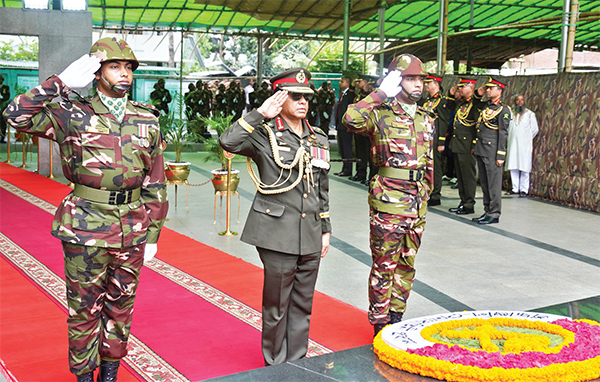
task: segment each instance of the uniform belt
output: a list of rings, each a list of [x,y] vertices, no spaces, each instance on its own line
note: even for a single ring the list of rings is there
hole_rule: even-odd
[[[74,195],[94,202],[115,205],[124,204],[136,201],[140,198],[141,188],[126,190],[121,190],[115,191],[95,189],[81,184],[75,184],[74,191]]]
[[[402,169],[390,167],[380,167],[378,173],[379,175],[384,177],[402,180],[413,181],[420,181],[424,179],[425,173],[423,170],[416,170]]]

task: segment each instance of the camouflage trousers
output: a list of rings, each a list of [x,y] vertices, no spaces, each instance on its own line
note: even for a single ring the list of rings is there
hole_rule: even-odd
[[[145,243],[137,246],[116,249],[77,245],[63,242],[68,309],[69,364],[71,372],[78,375],[92,371],[99,366],[101,360],[116,361],[126,356],[134,302],[139,281],[139,276],[142,265]]]
[[[425,224],[425,217],[411,218],[400,215],[384,213],[371,208],[370,215],[370,245],[373,263],[369,279],[369,308],[368,317],[371,324],[386,324],[390,322],[389,311],[404,313],[409,295],[411,291],[415,276],[414,262],[416,254],[421,244],[421,239]]]

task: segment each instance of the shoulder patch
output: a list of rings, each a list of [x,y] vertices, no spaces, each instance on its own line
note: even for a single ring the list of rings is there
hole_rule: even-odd
[[[315,132],[320,134],[324,136],[327,136],[323,130],[316,126],[311,126]]]
[[[132,101],[134,100],[130,101],[134,106],[143,108],[148,110],[153,113],[156,117],[159,117],[160,115],[160,111],[154,106],[150,104],[143,103],[138,101]]]
[[[509,113],[505,113],[503,116],[504,119],[509,119],[510,118]]]

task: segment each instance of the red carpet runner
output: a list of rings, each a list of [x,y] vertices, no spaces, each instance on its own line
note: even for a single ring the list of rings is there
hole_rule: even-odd
[[[135,309],[129,353],[119,374],[119,381],[198,381],[262,367],[263,363],[260,347],[262,269],[165,228],[160,237],[158,258],[143,269]],[[0,162],[0,345],[0,374],[10,381],[67,381],[75,379],[68,371],[66,313],[62,252],[60,242],[49,234],[54,209],[71,189],[66,186],[33,173]],[[314,303],[309,356],[360,346],[371,342],[372,333],[364,312],[318,292]]]

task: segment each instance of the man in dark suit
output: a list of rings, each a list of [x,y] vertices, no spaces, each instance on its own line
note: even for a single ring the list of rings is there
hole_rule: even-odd
[[[352,176],[352,164],[349,160],[353,159],[352,142],[353,133],[347,130],[347,127],[341,122],[347,110],[349,104],[353,103],[355,96],[353,89],[350,89],[352,78],[344,75],[340,81],[340,92],[341,92],[336,109],[336,124],[338,148],[342,159],[347,161],[343,163],[341,171],[333,174],[340,176]]]
[[[323,131],[306,123],[305,118],[314,92],[308,85],[311,75],[306,69],[296,68],[284,72],[270,79],[275,93],[258,108],[246,114],[221,135],[220,144],[225,150],[252,158],[259,171],[260,177],[249,167],[250,176],[258,190],[247,218],[241,240],[256,247],[264,267],[262,346],[265,365],[274,365],[304,358],[307,352],[310,319],[315,285],[320,261],[328,251],[331,232],[328,189],[329,147],[327,137]],[[308,177],[305,169],[311,169]]]

